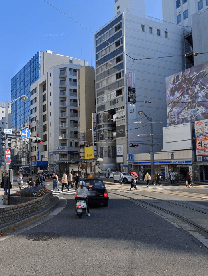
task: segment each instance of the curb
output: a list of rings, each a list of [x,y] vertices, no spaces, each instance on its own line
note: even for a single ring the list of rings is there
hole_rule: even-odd
[[[53,203],[49,206],[49,208],[43,210],[45,211],[41,212],[40,212],[36,214],[24,219],[14,223],[11,223],[11,224],[7,226],[2,226],[4,227],[0,228],[0,237],[1,235],[1,234],[6,235],[7,235],[19,228],[36,220],[40,218],[56,208],[59,202],[59,198],[56,196]]]

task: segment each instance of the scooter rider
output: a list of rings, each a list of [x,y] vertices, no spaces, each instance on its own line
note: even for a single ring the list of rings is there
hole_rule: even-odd
[[[80,181],[79,186],[79,188],[77,190],[78,199],[77,197],[76,200],[79,199],[84,199],[86,201],[88,216],[90,216],[90,214],[88,204],[88,189],[85,187],[84,186],[85,182],[84,181]]]

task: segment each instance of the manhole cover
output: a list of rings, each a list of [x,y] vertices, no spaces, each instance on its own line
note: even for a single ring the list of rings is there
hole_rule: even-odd
[[[39,233],[34,233],[26,236],[26,237],[28,240],[37,241],[46,241],[59,238],[60,236],[60,235],[56,233],[46,232],[37,232]]]

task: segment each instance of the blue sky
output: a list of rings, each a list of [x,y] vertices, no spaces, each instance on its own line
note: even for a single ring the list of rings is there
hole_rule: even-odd
[[[1,2],[0,21],[0,35],[1,39],[0,48],[1,57],[0,68],[0,102],[11,101],[11,78],[39,51],[52,50],[54,54],[61,54],[87,60],[90,65],[94,66],[94,38],[93,34],[62,13],[49,5],[43,0],[28,1],[28,0],[9,0]],[[47,0],[52,4],[84,25],[94,33],[107,23],[114,18],[114,0],[79,0],[75,1],[69,0]],[[146,0],[146,15],[161,19],[162,15],[161,0]]]

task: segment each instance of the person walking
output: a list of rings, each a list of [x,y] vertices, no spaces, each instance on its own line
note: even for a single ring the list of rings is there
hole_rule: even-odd
[[[8,195],[8,189],[10,184],[8,175],[6,174],[8,173],[4,173],[3,176],[1,184],[1,188],[5,189],[4,190],[4,195]]]
[[[191,175],[188,171],[186,179],[186,187],[190,188],[191,186]]]
[[[78,183],[79,185],[80,178],[78,173],[76,173],[75,178],[75,187],[77,190],[78,187]]]
[[[68,182],[68,186],[72,185],[71,186],[72,189],[73,187],[73,176],[70,170],[69,169]]]
[[[147,187],[149,187],[149,182],[151,179],[151,177],[148,172],[147,172],[145,176],[145,177],[144,181],[145,180],[147,184]]]
[[[17,181],[20,191],[21,189],[21,188],[23,185],[23,177],[21,173],[19,171]]]
[[[63,173],[62,180],[61,179],[62,185],[62,193],[63,191],[64,185],[68,190],[69,191],[68,181],[66,173]]]
[[[53,182],[53,191],[54,193],[56,188],[59,192],[58,181],[58,177],[55,173],[54,171],[52,176]]]

